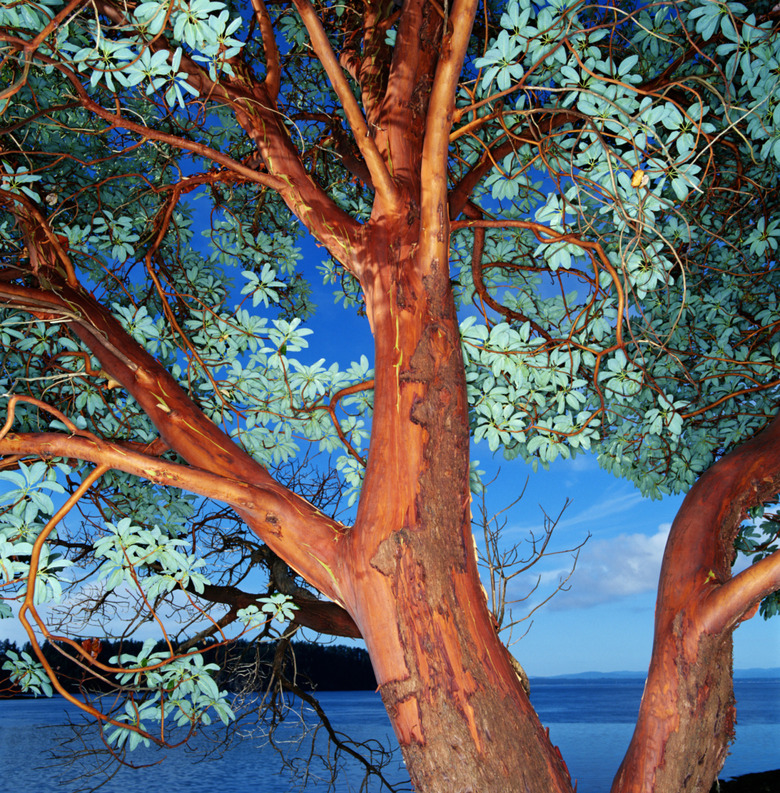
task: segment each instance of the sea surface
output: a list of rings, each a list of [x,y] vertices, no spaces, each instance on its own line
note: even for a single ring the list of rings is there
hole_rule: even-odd
[[[103,780],[102,793],[171,793],[282,793],[304,789],[309,793],[360,791],[364,775],[358,762],[347,755],[340,758],[345,768],[334,787],[328,787],[329,771],[317,762],[310,764],[311,775],[305,781],[284,767],[279,754],[255,725],[241,722],[231,740],[224,745],[224,731],[215,727],[195,739],[193,748],[160,751],[154,748],[136,750],[130,759],[147,767],[134,769],[107,764],[107,773],[116,772],[107,782],[99,766],[109,755],[94,755],[95,732],[74,730],[68,722],[80,723],[80,717],[63,699],[0,700],[0,793],[43,793],[56,790],[65,793],[92,790]],[[606,793],[631,737],[643,687],[642,679],[583,679],[549,678],[532,680],[532,701],[578,783],[578,793]],[[721,778],[780,768],[780,679],[735,680],[738,713],[737,736]],[[377,741],[392,749],[395,744],[379,695],[369,691],[350,692],[321,692],[317,695],[335,729],[359,740]],[[305,768],[312,748],[311,738],[297,743],[301,724],[317,722],[311,710],[295,715],[277,732],[276,741],[299,770]],[[387,778],[408,790],[400,757],[396,752],[385,771]],[[333,758],[334,752],[322,730],[313,738],[315,747]],[[383,790],[381,784],[373,778],[364,789],[370,792]]]

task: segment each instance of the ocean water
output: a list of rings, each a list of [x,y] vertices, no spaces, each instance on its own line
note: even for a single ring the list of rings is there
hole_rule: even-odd
[[[67,723],[81,720],[62,699],[0,700],[0,793],[39,793],[56,790],[66,793],[93,790],[101,781],[103,793],[170,793],[280,793],[304,789],[309,793],[326,793],[330,771],[314,762],[309,779],[303,779],[284,766],[278,753],[260,731],[242,723],[229,743],[222,743],[225,733],[216,727],[194,741],[193,747],[173,750],[139,749],[129,758],[145,767],[133,769],[108,764],[107,769],[115,774],[106,782],[99,764],[110,756],[94,754],[94,731],[81,737]],[[578,793],[606,793],[631,737],[644,682],[636,679],[532,679],[532,701],[578,783]],[[737,680],[734,685],[738,703],[737,737],[721,777],[780,768],[780,745],[776,739],[780,722],[780,680]],[[378,693],[360,692],[321,692],[318,696],[335,729],[359,740],[369,740],[392,748],[396,744]],[[312,745],[334,757],[323,731],[299,743],[301,720],[314,724],[313,714],[305,712],[277,733],[276,739],[298,770],[305,769]],[[343,770],[333,790],[344,793],[360,790],[364,775],[358,762],[348,756],[341,757]],[[408,789],[400,756],[396,753],[385,770],[388,779]],[[364,790],[379,791],[382,785],[373,779]]]
[[[531,699],[544,724],[549,725],[551,740],[559,746],[573,778],[579,780],[578,793],[607,793],[631,739],[644,685],[643,680],[607,678],[598,680],[562,679],[544,679],[532,681]],[[776,738],[780,719],[780,680],[750,679],[737,679],[734,686],[737,703],[736,739],[720,776],[725,779],[744,774],[780,768],[780,744]]]

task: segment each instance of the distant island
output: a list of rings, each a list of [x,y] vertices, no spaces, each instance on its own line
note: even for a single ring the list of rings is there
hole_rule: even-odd
[[[377,684],[368,653],[364,648],[337,644],[324,645],[311,642],[293,642],[280,647],[276,642],[262,643],[237,640],[222,644],[214,644],[200,649],[206,663],[216,663],[220,668],[215,680],[223,690],[235,692],[261,690],[266,687],[274,670],[282,672],[286,679],[306,691],[376,690]],[[47,642],[43,647],[45,655],[66,687],[76,691],[84,681],[84,670]],[[585,680],[644,680],[646,673],[641,671],[616,671],[610,672],[586,671],[552,676],[533,675],[530,681]],[[141,650],[142,642],[137,640],[101,640],[98,659],[107,665],[111,657],[124,653],[136,654]],[[21,649],[8,640],[0,642],[0,697],[18,695],[19,691],[9,683],[8,673],[1,669],[7,650],[33,652],[28,642]],[[780,667],[734,670],[735,679],[780,679]],[[99,681],[88,679],[85,684],[92,690],[99,688]],[[165,645],[159,642],[154,651],[165,651]]]
[[[643,679],[647,676],[645,671],[617,671],[609,672],[588,671],[577,673],[571,673],[549,676],[532,675],[530,679],[543,680],[578,679],[596,680],[601,679]],[[780,667],[772,668],[758,668],[734,669],[734,679],[780,679]]]

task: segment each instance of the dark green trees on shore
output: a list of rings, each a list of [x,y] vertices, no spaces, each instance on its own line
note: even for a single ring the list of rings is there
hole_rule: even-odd
[[[220,670],[213,675],[221,689],[229,691],[262,691],[269,685],[276,665],[277,680],[283,678],[307,691],[376,690],[376,682],[367,652],[361,648],[338,645],[322,645],[305,642],[292,642],[281,647],[276,643],[255,644],[241,639],[201,650],[205,664],[216,664]],[[60,678],[74,692],[84,685],[91,691],[101,691],[101,681],[85,673],[69,655],[58,652],[49,642],[42,645],[42,652]],[[138,655],[144,643],[135,639],[122,642],[101,641],[97,660],[107,664],[111,657],[126,653]],[[1,669],[7,651],[33,653],[30,643],[20,649],[14,643],[6,641],[0,644],[0,697],[20,693],[19,687],[12,684],[8,672]],[[152,648],[152,652],[165,650],[160,642]]]

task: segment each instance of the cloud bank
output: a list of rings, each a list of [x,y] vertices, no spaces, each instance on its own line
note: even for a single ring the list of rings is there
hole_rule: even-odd
[[[662,523],[653,535],[640,533],[620,534],[608,539],[590,539],[582,549],[574,572],[569,582],[570,590],[558,594],[550,603],[551,609],[570,609],[585,608],[656,590],[663,553],[671,523]],[[543,573],[543,579],[552,584],[569,570],[560,569]]]

